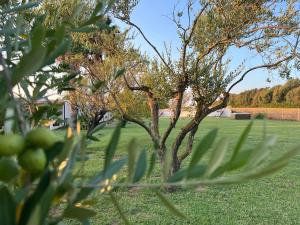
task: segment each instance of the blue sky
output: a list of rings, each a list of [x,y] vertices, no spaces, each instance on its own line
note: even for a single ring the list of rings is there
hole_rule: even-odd
[[[140,2],[133,12],[131,20],[139,26],[140,26],[144,33],[161,52],[164,48],[164,43],[172,45],[174,56],[178,56],[176,49],[180,44],[174,23],[170,19],[166,17],[171,15],[174,5],[179,1],[175,0],[140,0]],[[257,71],[250,73],[243,82],[238,85],[232,92],[238,92],[249,89],[276,85],[285,82],[285,81],[275,74],[270,74],[265,70],[257,70]],[[245,57],[249,66],[258,64],[260,61],[257,57],[251,56],[247,50],[236,53],[231,53],[231,56],[233,64],[233,68],[237,66]],[[149,45],[144,41],[140,35],[137,35],[135,42],[136,46],[140,48],[142,51],[154,56],[155,54]],[[184,1],[180,1],[179,8],[183,6]],[[271,83],[267,82],[267,78],[271,78]]]

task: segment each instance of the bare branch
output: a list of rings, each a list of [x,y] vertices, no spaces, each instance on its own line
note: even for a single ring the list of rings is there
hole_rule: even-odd
[[[133,86],[130,86],[124,74],[123,78],[128,89],[130,89],[132,91],[143,91],[148,93],[150,92],[150,88],[148,86],[142,85],[137,87]]]
[[[263,68],[270,68],[275,67],[281,64],[282,62],[292,59],[294,54],[292,54],[274,63],[266,64],[261,65],[253,67],[244,72],[242,76],[235,82],[230,86],[227,92],[229,93],[233,88],[234,87],[238,84],[243,81],[246,75],[252,71]]]
[[[183,73],[186,73],[186,60],[187,48],[191,40],[196,28],[198,22],[203,13],[208,6],[210,4],[206,3],[208,4],[204,5],[200,12],[199,12],[197,16],[193,22],[193,24],[191,30],[187,39],[185,38],[185,34],[184,32],[183,42],[182,59],[182,69]],[[189,13],[189,10],[188,11]]]
[[[127,19],[122,18],[120,17],[116,17],[119,19],[123,21],[129,25],[135,27],[139,32],[142,36],[145,41],[149,44],[156,53],[161,60],[164,64],[169,70],[173,75],[174,73],[174,72],[170,66],[166,61],[162,55],[158,50],[145,35],[144,33],[139,26]]]

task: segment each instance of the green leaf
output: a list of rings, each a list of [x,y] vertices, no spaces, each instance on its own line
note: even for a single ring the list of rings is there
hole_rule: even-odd
[[[103,20],[103,15],[97,15],[99,16],[95,16],[91,18],[83,24],[81,25],[84,26],[92,25],[98,22],[99,21]]]
[[[127,160],[127,158],[123,158],[125,159],[122,159],[112,163],[107,169],[106,171],[101,171],[88,182],[87,187],[85,187],[81,188],[79,192],[76,195],[72,202],[74,204],[84,199],[90,194],[97,188],[99,188],[99,184],[106,179],[109,179],[115,174],[126,164]],[[92,187],[95,186],[96,184],[96,187]]]
[[[156,194],[161,201],[170,212],[176,216],[183,218],[188,218],[174,206],[163,194],[158,191],[155,191]]]
[[[54,63],[56,58],[64,54],[70,49],[71,45],[71,40],[69,38],[65,38],[62,42],[60,42],[58,46],[52,51],[48,54],[47,58],[47,62],[46,60],[45,65],[48,65]]]
[[[80,20],[79,18],[81,13],[82,13],[83,10],[85,6],[86,5],[82,3],[78,3],[75,7],[75,8],[72,13],[71,20],[76,21]]]
[[[45,224],[45,220],[46,220],[49,213],[50,207],[55,194],[56,188],[56,184],[53,182],[50,183],[50,184],[39,201],[38,202],[33,211],[29,219],[27,224],[34,225],[38,225]]]
[[[80,74],[79,72],[76,72],[72,73],[68,75],[63,78],[63,82],[66,83],[76,78],[76,76]]]
[[[64,142],[64,146],[62,150],[58,156],[57,155],[58,164],[59,164],[66,159],[66,158],[70,153],[73,147],[74,142],[74,138],[66,138]]]
[[[245,168],[246,170],[250,168],[254,168],[257,166],[269,155],[270,151],[270,147],[274,145],[276,142],[276,137],[272,136],[273,137],[268,137],[264,140],[254,149],[249,157],[249,159]]]
[[[62,172],[60,177],[59,182],[60,185],[64,184],[67,179],[68,181],[68,177],[71,176],[72,173],[76,162],[77,161],[76,159],[78,155],[78,154],[81,149],[82,140],[76,143],[76,144],[69,153],[68,158],[67,164],[66,165]]]
[[[89,139],[93,141],[99,142],[100,140],[100,139],[92,135],[87,135],[87,137],[86,135],[87,139]]]
[[[41,217],[40,213],[41,215],[41,209],[40,205],[37,205],[34,209],[29,219],[27,224],[30,225],[28,224],[33,225],[39,225],[40,223]]]
[[[104,12],[103,15],[104,13],[104,15],[108,13],[111,8],[112,8],[114,3],[115,3],[115,0],[109,0],[107,6],[107,7]]]
[[[253,121],[251,121],[244,130],[237,143],[233,151],[233,154],[231,158],[231,161],[233,161],[238,154],[246,140],[250,132],[253,125]]]
[[[97,125],[92,131],[87,134],[90,135],[91,135],[95,133],[104,128],[106,124],[104,123],[100,123],[102,124]]]
[[[156,153],[154,152],[151,154],[149,166],[147,174],[147,178],[149,178],[153,171],[155,165],[156,159]]]
[[[226,138],[222,138],[218,143],[212,154],[212,155],[209,161],[207,169],[204,175],[206,177],[210,177],[210,176],[221,164],[225,156],[225,154],[228,148],[228,139]]]
[[[83,33],[87,33],[96,31],[97,29],[97,28],[89,26],[82,26],[84,27],[74,28],[70,31],[72,32]]]
[[[136,157],[136,152],[137,148],[136,139],[132,139],[129,144],[128,149],[128,174],[127,178],[128,182],[132,182],[133,180],[134,169]]]
[[[86,221],[86,220],[91,218],[92,217],[96,215],[96,212],[93,210],[81,207],[74,206],[70,206],[66,208],[63,214],[64,217],[69,218],[76,219],[82,222]]]
[[[46,75],[40,75],[36,77],[35,80],[36,84],[33,91],[32,95],[35,96],[37,96],[39,92],[40,92],[42,87],[45,85],[48,78],[48,76]]]
[[[104,166],[104,170],[106,170],[110,164],[113,158],[116,151],[118,142],[119,140],[121,129],[121,123],[119,123],[115,129],[108,145],[107,146],[105,150],[105,157]]]
[[[121,68],[123,69],[118,69],[115,75],[115,78],[117,78],[125,73],[126,69],[125,71],[125,68]]]
[[[20,60],[19,64],[16,67],[12,74],[12,78],[13,84],[14,85],[21,81],[23,77],[34,74],[36,72],[42,67],[46,53],[46,49],[42,47],[41,48],[35,49],[34,49],[27,54],[23,56]]]
[[[1,224],[6,225],[16,225],[16,205],[15,201],[13,197],[7,188],[7,187],[1,184],[0,185],[0,218]]]
[[[189,169],[190,169],[197,164],[208,150],[210,149],[216,138],[218,130],[216,129],[212,129],[208,134],[204,136],[200,143],[199,143],[194,151],[194,152],[192,156],[191,161],[189,165]]]
[[[117,198],[115,197],[114,193],[110,192],[109,194],[111,198],[112,202],[120,215],[123,221],[126,225],[129,225],[129,222],[122,210],[119,203],[118,202]]]
[[[0,30],[0,35],[11,35],[16,33],[17,31],[17,29],[9,28],[5,28]]]
[[[248,170],[240,174],[228,177],[224,177],[219,179],[214,180],[213,179],[211,183],[218,184],[231,184],[244,182],[249,180],[256,179],[272,174],[281,169],[287,165],[290,159],[299,154],[300,150],[300,146],[298,146],[293,149],[289,151],[282,156],[278,159],[259,169],[255,168],[251,171]]]
[[[46,171],[43,176],[42,176],[38,185],[35,190],[24,203],[23,209],[20,216],[19,225],[28,225],[28,222],[31,216],[35,209],[35,208],[39,203],[45,192],[50,184],[51,180],[51,173],[48,171]]]
[[[97,16],[98,13],[101,12],[102,8],[103,10],[103,3],[99,1],[96,5],[92,13],[90,18],[94,18],[93,17]]]
[[[13,8],[7,9],[2,11],[1,14],[2,15],[10,13],[14,13],[25,10],[36,7],[40,4],[39,0],[38,2],[31,2],[23,4],[20,5]]]
[[[299,154],[300,150],[300,146],[296,146],[295,148],[289,151],[282,156],[278,159],[272,162],[268,165],[264,167],[264,168],[257,171],[248,175],[247,178],[250,179],[256,179],[273,173],[277,171],[287,165],[290,159]]]
[[[64,146],[64,142],[60,142],[62,141],[58,142],[57,142],[52,146],[45,151],[46,157],[47,157],[47,161],[50,162],[63,151]]]
[[[40,26],[37,26],[33,29],[31,43],[32,41],[32,48],[29,52],[29,53],[24,55],[20,60],[16,67],[13,71],[12,75],[12,79],[13,85],[17,84],[18,83],[25,77],[33,74],[39,70],[44,64],[44,60],[46,55],[46,49],[42,44],[43,39],[44,41],[45,33],[45,29],[42,25],[38,25]]]
[[[30,95],[28,88],[28,84],[26,80],[22,81],[19,83],[22,89],[22,92],[23,90],[25,94],[27,99],[29,100],[33,99],[31,97],[31,93]]]
[[[188,169],[182,169],[173,174],[168,180],[168,182],[173,182],[171,183],[178,182],[179,182],[186,178],[188,179],[192,179],[202,177],[204,174],[207,168],[207,166],[205,165],[197,165],[191,168],[187,176]]]
[[[138,158],[136,167],[135,172],[133,179],[133,181],[134,183],[139,181],[143,176],[146,171],[147,165],[147,154],[146,150],[143,150],[140,154],[139,158]]]
[[[100,80],[98,81],[94,84],[92,88],[92,92],[94,93],[100,88],[104,86],[105,82]]]
[[[249,149],[251,150],[247,150],[239,152],[238,154],[233,161],[230,161],[228,165],[227,170],[230,171],[238,169],[242,167],[246,164],[249,159],[249,157],[251,154],[253,150],[254,149]]]
[[[229,161],[225,165],[221,166],[215,170],[211,176],[212,179],[221,175],[227,171],[230,171],[235,170],[241,168],[246,165],[249,159],[249,157],[253,151],[253,149],[249,149],[251,150],[240,151],[234,159]]]

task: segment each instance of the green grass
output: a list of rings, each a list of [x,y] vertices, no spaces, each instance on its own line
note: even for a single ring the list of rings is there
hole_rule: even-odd
[[[287,225],[300,224],[300,155],[291,160],[290,164],[279,172],[269,177],[239,185],[217,186],[206,186],[200,187],[196,190],[188,188],[167,195],[170,200],[189,217],[189,220],[178,219],[168,212],[166,208],[162,206],[157,198],[152,192],[145,190],[133,190],[127,191],[121,190],[116,193],[123,210],[132,224],[219,224],[223,225],[248,224],[282,224]],[[278,138],[277,145],[273,148],[271,159],[279,156],[294,146],[300,143],[300,123],[288,121],[266,121],[267,135],[277,134]],[[249,121],[240,121],[216,118],[208,118],[201,124],[196,139],[196,143],[210,130],[215,127],[219,128],[219,138],[225,136],[230,137],[232,147]],[[89,154],[90,158],[86,164],[85,173],[90,176],[102,168],[103,151],[113,131],[113,127],[103,129],[98,135],[101,142],[90,143]],[[91,197],[98,201],[94,207],[98,215],[93,219],[92,224],[122,224],[120,217],[106,196],[98,192]],[[116,158],[126,154],[126,149],[131,138],[136,138],[140,149],[151,148],[151,141],[143,129],[133,124],[128,124],[122,131]],[[261,140],[263,127],[263,121],[256,121],[248,139],[245,148],[251,148]],[[178,124],[170,139],[174,138],[176,133],[187,120],[181,119]],[[161,120],[161,128],[166,129],[168,120]],[[158,179],[159,172],[157,167],[152,180]]]

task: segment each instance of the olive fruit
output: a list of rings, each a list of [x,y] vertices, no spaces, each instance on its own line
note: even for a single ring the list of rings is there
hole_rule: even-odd
[[[46,128],[40,127],[32,130],[26,135],[26,140],[30,146],[38,148],[41,148],[46,149],[50,147],[56,142],[56,138],[54,134],[49,130]]]
[[[47,161],[46,156],[44,150],[39,148],[40,149],[28,149],[18,157],[19,163],[22,167],[24,169],[28,171],[33,174],[37,174],[41,173],[44,169],[46,165]]]
[[[19,154],[23,151],[25,147],[25,143],[24,138],[17,134],[6,134],[4,135],[0,135],[0,156],[10,156],[15,154]]]
[[[0,160],[0,180],[4,182],[9,182],[13,180],[14,178],[18,176],[19,172],[19,167],[16,161],[8,157],[2,157]]]

